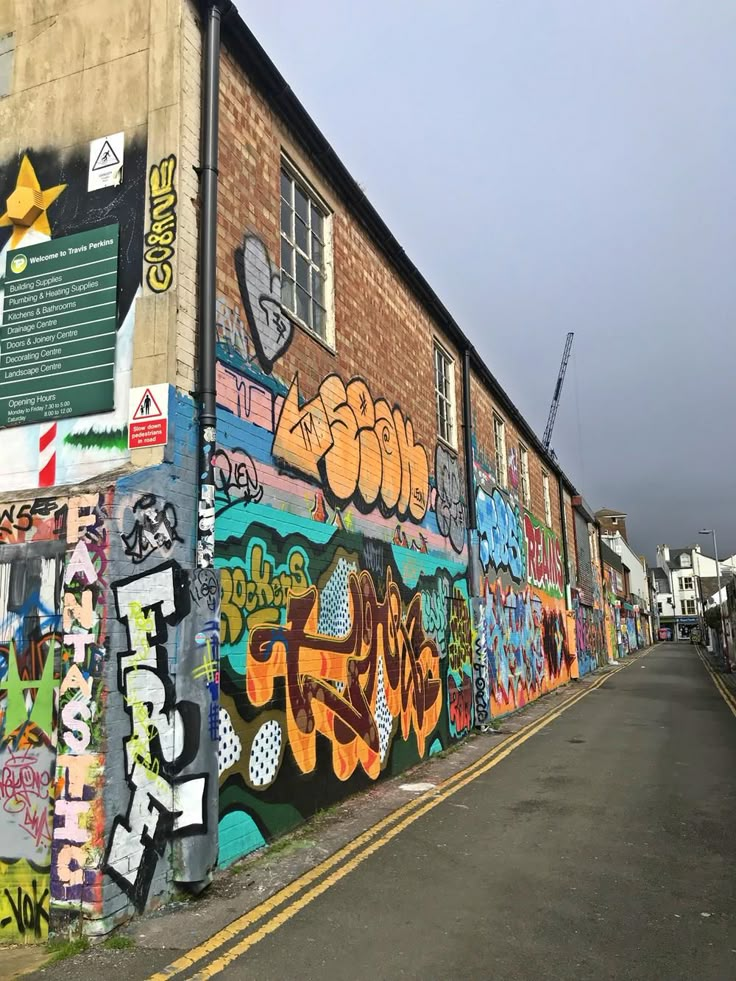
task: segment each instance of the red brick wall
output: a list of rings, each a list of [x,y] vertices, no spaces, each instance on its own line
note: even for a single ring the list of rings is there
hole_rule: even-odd
[[[321,176],[317,164],[303,153],[277,116],[227,52],[222,59],[222,79],[217,291],[234,308],[241,304],[233,263],[234,250],[241,244],[246,229],[260,235],[275,265],[279,262],[280,250],[279,184],[281,152],[284,148],[332,209],[335,311],[335,354],[330,351],[297,326],[290,348],[277,364],[280,377],[290,379],[298,369],[301,393],[308,397],[314,395],[323,377],[335,371],[346,381],[353,376],[363,377],[375,398],[383,396],[412,419],[417,440],[425,443],[433,472],[437,430],[434,387],[433,334],[455,359],[456,433],[461,441],[462,358],[450,339],[444,335],[370,239],[366,231],[346,209],[335,189]]]

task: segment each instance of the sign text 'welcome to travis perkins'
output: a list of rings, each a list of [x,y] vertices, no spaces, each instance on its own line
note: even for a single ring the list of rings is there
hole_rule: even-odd
[[[0,327],[0,427],[111,410],[114,405],[114,367],[117,318],[118,225],[114,224],[8,252],[6,260],[3,311]]]

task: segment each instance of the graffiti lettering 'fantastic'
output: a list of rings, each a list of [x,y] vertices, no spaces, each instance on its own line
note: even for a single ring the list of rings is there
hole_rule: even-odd
[[[415,443],[413,425],[397,407],[392,410],[385,399],[374,400],[365,382],[355,378],[346,385],[334,373],[323,381],[316,397],[300,406],[297,376],[293,381],[283,404],[273,443],[273,454],[300,472],[323,484],[335,502],[343,505],[352,501],[367,512],[377,506],[384,515],[398,515],[420,523],[427,512],[429,493],[429,473],[427,453],[423,445]]]
[[[426,740],[438,722],[442,705],[439,654],[436,644],[425,634],[422,622],[421,594],[415,594],[404,614],[399,588],[387,569],[384,601],[379,603],[370,573],[349,573],[348,586],[353,625],[344,637],[323,636],[318,632],[319,608],[318,591],[313,587],[289,599],[286,626],[261,626],[251,633],[248,651],[247,694],[253,705],[261,706],[272,700],[276,679],[286,679],[286,717],[289,742],[297,765],[303,773],[313,772],[316,764],[316,736],[319,731],[332,743],[334,773],[346,781],[360,765],[370,778],[378,778],[392,738],[394,720],[399,720],[404,740],[414,731],[419,756],[424,756]]]
[[[146,249],[144,259],[147,266],[146,280],[152,292],[159,293],[167,291],[171,286],[173,278],[172,260],[174,256],[177,227],[176,207],[177,203],[177,195],[174,184],[176,165],[176,156],[170,155],[151,167],[149,178],[149,198],[150,226],[145,238]]]

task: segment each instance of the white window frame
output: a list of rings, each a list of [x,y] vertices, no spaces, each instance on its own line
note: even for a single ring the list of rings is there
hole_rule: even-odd
[[[687,615],[695,615],[696,611],[695,600],[688,597],[685,601],[687,609]]]
[[[287,154],[282,152],[279,173],[279,250],[278,265],[282,283],[282,304],[290,319],[311,336],[334,352],[335,348],[334,262],[333,251],[333,212],[323,197],[299,168]],[[325,323],[324,334],[300,316],[296,309],[296,266],[293,267],[294,277],[294,304],[285,303],[284,290],[284,282],[285,272],[282,261],[282,244],[283,239],[295,252],[294,264],[298,255],[308,262],[310,267],[310,280],[312,270],[317,268],[323,276]],[[322,239],[322,267],[314,262],[311,256],[307,256],[296,243],[296,235],[288,236],[282,228],[281,203],[284,200],[281,193],[281,175],[283,171],[310,201],[310,229],[311,227],[311,206],[321,213],[323,226]],[[288,203],[292,213],[296,213],[294,201]],[[310,299],[313,299],[311,288],[310,282]],[[294,216],[292,223],[297,222]]]
[[[519,451],[519,467],[521,491],[522,503],[528,510],[531,506],[531,491],[529,469],[528,449],[520,440],[518,445]]]
[[[508,479],[507,468],[506,439],[505,420],[494,410],[493,417],[494,455],[497,473],[497,482],[503,489],[507,488]]]
[[[693,591],[694,587],[694,580],[692,576],[681,576],[680,581],[680,588],[685,591]],[[689,581],[690,585],[686,585]]]
[[[547,526],[551,528],[552,524],[551,493],[550,495],[550,480],[549,473],[543,469],[542,472],[543,498],[544,502],[545,520]]]
[[[433,364],[437,431],[439,441],[457,451],[457,414],[455,394],[455,360],[441,343],[435,338],[433,342]],[[442,379],[440,375],[440,365],[442,365]],[[443,412],[444,414],[444,432],[443,429]]]

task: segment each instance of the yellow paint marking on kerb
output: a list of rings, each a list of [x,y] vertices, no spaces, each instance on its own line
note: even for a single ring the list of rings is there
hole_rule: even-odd
[[[600,687],[625,667],[649,653],[652,648],[616,667],[583,691],[575,694],[537,720],[501,742],[475,762],[426,793],[402,806],[378,822],[317,866],[304,874],[263,902],[149,978],[148,981],[165,981],[185,971],[212,954],[265,917],[270,917],[267,922],[189,978],[195,981],[211,977],[221,972],[234,960],[275,930],[422,816],[505,759],[510,753],[548,725],[583,698]],[[279,912],[274,911],[305,889],[301,895]],[[338,863],[340,868],[330,872]],[[359,849],[359,854],[349,857]],[[322,880],[309,888],[318,879]]]
[[[711,679],[732,713],[736,718],[736,698],[723,680],[717,675],[700,650],[696,648],[698,656],[706,669]]]

